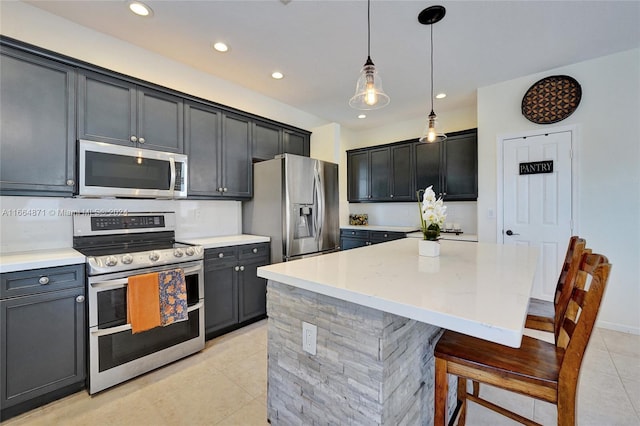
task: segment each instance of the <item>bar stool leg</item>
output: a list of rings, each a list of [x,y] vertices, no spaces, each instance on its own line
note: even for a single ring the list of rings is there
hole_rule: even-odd
[[[457,426],[464,426],[466,421],[467,397],[467,380],[464,378],[458,377],[458,383],[457,392],[458,404],[460,405]]]
[[[447,368],[447,363],[445,360],[435,357],[435,383],[434,414],[434,426],[443,426],[447,424],[447,399],[448,391]]]

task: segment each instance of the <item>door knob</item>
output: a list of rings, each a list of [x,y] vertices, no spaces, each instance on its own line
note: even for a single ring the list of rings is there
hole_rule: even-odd
[[[512,232],[512,229],[511,231],[510,229],[506,231],[506,235],[511,236],[516,235],[520,235],[520,234]]]

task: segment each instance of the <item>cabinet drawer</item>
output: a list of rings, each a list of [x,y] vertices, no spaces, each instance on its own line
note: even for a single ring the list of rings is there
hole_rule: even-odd
[[[343,229],[341,229],[341,234],[340,232],[341,237],[351,237],[368,239],[370,234],[368,233],[371,231],[365,230]]]
[[[269,243],[259,243],[255,244],[245,245],[239,246],[239,259],[243,260],[252,259],[264,258],[269,259]]]
[[[372,231],[370,238],[372,243],[377,243],[395,240],[405,238],[407,234],[399,232],[375,231]]]
[[[204,255],[205,266],[208,265],[220,265],[225,264],[230,262],[234,264],[237,262],[237,247],[233,246],[223,247],[218,248],[206,249]]]
[[[36,269],[0,274],[0,298],[2,299],[19,296],[42,293],[76,287],[84,287],[84,264],[79,264],[60,267]]]

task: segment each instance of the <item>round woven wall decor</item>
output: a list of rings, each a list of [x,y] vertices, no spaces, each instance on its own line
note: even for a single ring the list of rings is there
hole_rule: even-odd
[[[556,75],[547,77],[538,81],[530,87],[523,97],[521,109],[524,116],[529,120],[538,124],[549,124],[558,122],[565,119],[573,113],[577,108],[580,102],[582,93],[580,84],[572,77],[564,75]]]

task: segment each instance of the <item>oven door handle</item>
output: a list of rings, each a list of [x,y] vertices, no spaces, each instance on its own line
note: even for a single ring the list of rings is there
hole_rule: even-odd
[[[128,284],[128,278],[120,278],[122,279],[117,279],[101,281],[97,281],[91,284],[91,288],[99,288],[99,289],[123,287]],[[184,274],[189,275],[194,274],[200,272],[202,266],[200,265],[189,267],[183,269]]]
[[[91,332],[92,335],[98,337],[114,334],[130,330],[133,327],[129,324],[122,325],[106,329],[100,329],[92,331]],[[200,309],[204,307],[204,302],[200,301],[196,304],[188,307],[187,312],[192,312],[192,311]]]
[[[124,287],[128,282],[128,278],[124,278],[120,279],[117,279],[101,281],[98,281],[90,284],[92,288],[100,288],[98,289],[113,288]]]

